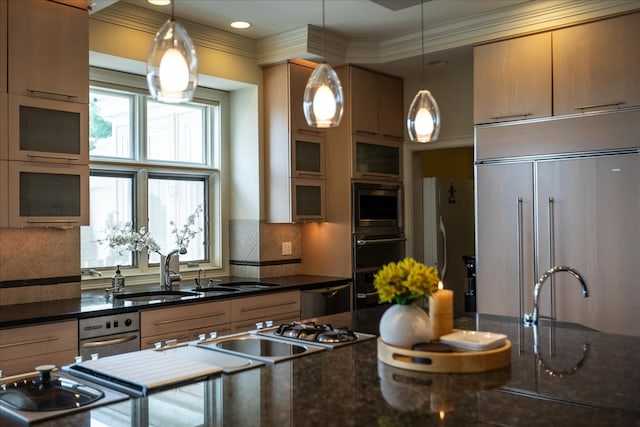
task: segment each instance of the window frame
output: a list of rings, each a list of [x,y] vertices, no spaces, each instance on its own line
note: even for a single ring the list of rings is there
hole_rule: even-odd
[[[90,174],[129,174],[133,176],[133,196],[134,224],[137,229],[148,224],[148,195],[147,188],[149,176],[164,176],[178,178],[198,177],[205,181],[205,211],[208,215],[204,222],[207,244],[205,255],[208,259],[204,262],[181,262],[180,270],[184,280],[195,276],[203,269],[208,277],[228,274],[228,240],[222,230],[228,222],[228,203],[223,203],[227,198],[225,184],[228,174],[228,125],[229,98],[227,92],[208,88],[198,87],[192,103],[205,105],[214,111],[204,115],[205,139],[203,164],[142,160],[146,158],[146,106],[145,97],[149,96],[144,76],[100,68],[90,67],[90,90],[115,91],[134,95],[132,106],[132,158],[104,157],[89,157]],[[127,285],[159,283],[160,264],[148,262],[146,251],[134,254],[133,266],[123,269]],[[113,267],[96,268],[82,269],[82,289],[103,287],[109,284]]]

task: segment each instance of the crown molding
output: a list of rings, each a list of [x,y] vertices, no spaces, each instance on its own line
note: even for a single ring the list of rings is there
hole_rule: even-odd
[[[195,45],[254,59],[258,65],[266,65],[297,58],[340,64],[344,63],[375,64],[399,60],[459,47],[480,44],[495,40],[548,30],[639,9],[638,0],[549,0],[544,2],[533,1],[520,4],[491,13],[478,15],[471,18],[424,29],[424,50],[422,50],[422,31],[418,29],[384,40],[350,40],[337,33],[311,25],[305,25],[293,30],[256,40],[188,21],[180,20],[187,30]],[[90,20],[97,20],[147,33],[154,34],[167,19],[166,15],[127,3],[119,2],[90,16]]]

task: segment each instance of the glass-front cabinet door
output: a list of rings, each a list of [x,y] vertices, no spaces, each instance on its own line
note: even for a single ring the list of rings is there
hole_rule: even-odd
[[[89,196],[88,183],[89,168],[85,165],[67,165],[27,162],[9,161],[8,182],[8,199],[9,212],[8,219],[10,227],[40,226],[69,226],[88,225],[89,219]]]
[[[325,195],[324,180],[304,179],[294,179],[292,182],[293,202],[292,200],[293,210],[293,222],[318,221],[325,221]]]
[[[79,164],[88,164],[88,153],[89,149],[88,134],[88,105],[30,97],[9,95],[8,107],[9,113],[9,160],[15,160]]]
[[[356,179],[381,179],[397,181],[401,180],[402,176],[402,143],[377,139],[354,135],[352,144],[354,152],[353,156],[352,177]]]
[[[324,178],[325,158],[325,153],[324,138],[322,137],[303,134],[295,134],[293,140],[294,148],[292,151],[292,175],[295,177],[320,178]]]

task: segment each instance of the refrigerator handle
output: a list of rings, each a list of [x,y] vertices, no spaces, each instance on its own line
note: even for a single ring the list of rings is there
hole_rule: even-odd
[[[444,281],[445,275],[446,275],[447,263],[447,241],[446,228],[442,218],[442,216],[440,216],[439,221],[439,225],[443,238],[443,265],[440,278],[443,283]]]
[[[555,201],[553,197],[548,197],[548,234],[549,256],[549,268],[553,268],[555,265],[555,229],[554,216]],[[554,278],[550,277],[550,314],[551,318],[555,319],[556,317],[555,288],[554,283]]]
[[[523,230],[523,197],[517,197],[517,230],[516,234],[517,240],[518,262],[517,263],[518,285],[519,318],[522,318],[523,314],[523,285],[524,281],[523,270]]]

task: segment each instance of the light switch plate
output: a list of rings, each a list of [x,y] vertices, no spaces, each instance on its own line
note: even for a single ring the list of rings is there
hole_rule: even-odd
[[[290,242],[282,242],[282,255],[291,255],[292,253],[292,243]]]

